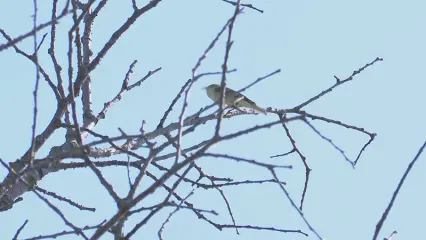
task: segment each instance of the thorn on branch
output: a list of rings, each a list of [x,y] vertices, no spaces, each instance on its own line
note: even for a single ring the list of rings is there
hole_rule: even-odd
[[[145,132],[144,130],[145,124],[146,126],[146,122],[147,121],[143,120],[141,126],[140,131],[143,136]]]
[[[337,84],[341,82],[341,81],[338,77],[334,75],[334,77],[336,80],[336,82]]]

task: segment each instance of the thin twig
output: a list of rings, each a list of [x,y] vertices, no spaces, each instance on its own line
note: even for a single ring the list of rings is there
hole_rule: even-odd
[[[343,150],[339,147],[329,138],[328,138],[325,136],[317,129],[309,121],[305,119],[304,122],[319,136],[324,140],[330,143],[335,149],[341,153],[341,154],[345,159],[345,160],[351,164],[351,166],[354,166],[354,164],[347,156]]]
[[[393,231],[392,233],[388,238],[384,238],[384,240],[392,240],[393,238],[397,233],[397,231]]]
[[[35,59],[33,56],[26,53],[19,48],[15,45],[13,45],[15,51],[25,57],[31,61],[38,67],[38,71],[42,74],[44,78],[52,90],[58,102],[59,102],[60,98],[59,92],[58,91],[56,87],[53,83],[50,77],[39,63],[35,61]],[[0,32],[9,42],[13,40],[11,38],[4,30],[0,29]]]
[[[251,4],[240,4],[241,6],[249,8],[257,11],[261,13],[265,12],[264,11],[255,7]],[[233,5],[236,6],[237,4],[238,3],[227,0],[221,0],[223,1]]]
[[[13,240],[17,240],[18,237],[20,233],[24,228],[28,222],[28,220],[25,220],[25,221],[16,232],[13,238],[11,239]]]
[[[21,240],[36,240],[47,239],[51,238],[55,239],[59,237],[74,234],[76,234],[76,231],[62,231],[57,233],[46,235],[41,235],[36,237],[26,238]],[[99,228],[105,221],[105,220],[102,222],[94,226],[88,226],[81,228],[82,231],[91,230]]]
[[[222,229],[223,228],[232,228],[243,229],[262,230],[266,230],[278,232],[289,233],[299,233],[305,236],[309,236],[306,233],[300,230],[279,229],[278,228],[270,227],[265,227],[246,225],[235,225],[222,224],[218,224],[218,227]]]
[[[61,201],[63,201],[81,210],[84,210],[94,212],[96,211],[96,208],[92,208],[86,207],[74,202],[73,200],[63,197],[53,192],[49,191],[37,186],[35,186],[35,189],[45,194],[57,199]]]
[[[242,9],[240,9],[240,0],[238,0],[235,6],[234,15],[230,18],[228,28],[228,36],[225,49],[225,54],[222,66],[222,74],[220,86],[221,87],[220,91],[219,106],[219,117],[218,115],[214,136],[215,138],[219,136],[221,125],[223,118],[223,114],[225,100],[226,84],[226,73],[228,70],[228,65],[227,67],[230,51],[233,43],[232,39],[232,35],[234,24],[236,20],[238,14],[242,13]]]
[[[303,209],[303,205],[305,198],[309,181],[309,180],[311,169],[308,164],[305,157],[298,148],[294,139],[290,133],[290,132],[285,122],[285,115],[279,114],[279,117],[282,122],[282,125],[285,130],[286,134],[290,141],[293,147],[293,150],[298,154],[302,161],[305,167],[305,181],[304,188],[302,194],[300,205],[300,211],[304,210]]]
[[[62,69],[61,65],[58,62],[56,58],[55,50],[56,32],[56,21],[57,17],[56,14],[57,4],[58,0],[54,0],[53,3],[52,11],[52,15],[51,20],[52,18],[51,35],[50,33],[51,37],[50,47],[48,50],[48,52],[51,57],[55,70],[56,76],[58,81],[57,86],[61,99],[65,97],[65,93],[64,88],[63,81],[61,73]]]
[[[302,211],[297,207],[295,203],[292,199],[287,191],[282,184],[278,183],[278,184],[281,189],[285,194],[287,198],[290,202],[294,209],[296,209],[296,210],[310,230],[316,235],[318,239],[322,240],[323,239],[311,225],[307,220],[304,215]],[[270,169],[271,172],[274,178],[277,182],[280,182],[274,170],[275,169]]]
[[[292,165],[277,165],[264,163],[249,159],[247,159],[239,157],[232,156],[225,154],[220,154],[206,153],[202,155],[205,156],[207,156],[220,158],[224,158],[234,160],[238,162],[244,162],[255,165],[260,166],[266,168],[282,168],[291,169],[293,168]]]
[[[264,80],[268,79],[273,76],[281,72],[281,69],[278,69],[264,76],[258,78],[253,82],[245,87],[237,91],[239,92],[243,92],[248,89]]]
[[[169,114],[172,110],[174,106],[177,102],[178,100],[181,96],[184,91],[188,86],[192,79],[188,79],[182,87],[178,94],[176,96],[173,100],[169,106],[169,107],[165,112],[158,125],[157,124],[157,129],[160,128],[162,128],[164,123],[166,120]]]
[[[306,101],[293,108],[295,110],[299,110],[318,99],[334,90],[337,87],[341,85],[354,79],[354,77],[363,71],[370,66],[374,64],[379,61],[383,61],[383,59],[378,57],[376,59],[369,63],[368,63],[359,69],[353,72],[350,76],[343,80],[341,80],[335,76],[334,76],[336,80],[336,83],[327,89]]]
[[[38,108],[37,110],[38,102],[38,94],[40,75],[38,57],[38,48],[37,33],[36,29],[37,25],[37,15],[38,11],[37,6],[37,0],[33,0],[33,29],[34,33],[33,38],[33,42],[34,54],[31,56],[33,57],[36,68],[36,79],[34,88],[33,93],[33,103],[34,101],[33,114],[32,132],[31,141],[31,150],[30,159],[29,163],[31,167],[35,164],[33,164],[34,159],[35,151],[34,153],[35,147],[35,139],[37,124],[37,118]],[[41,44],[43,41],[41,41],[40,45],[41,47]],[[44,40],[44,37],[47,35],[44,35],[43,39]]]
[[[62,18],[72,12],[65,9],[64,10],[66,11],[64,11],[58,16],[56,18],[39,25],[34,29],[35,28],[30,29],[32,30],[15,38],[8,41],[7,43],[0,45],[0,52],[12,46],[14,46],[18,43],[27,38],[34,35],[37,32],[41,30],[46,27],[50,26],[51,24],[55,22],[55,23]],[[2,29],[0,29],[0,30],[4,30]]]
[[[164,222],[162,224],[158,232],[158,236],[160,240],[163,240],[162,233],[167,223],[170,221],[171,217],[181,209],[183,203],[192,195],[193,195],[195,189],[193,189],[185,198],[181,200],[178,206],[176,206],[175,210],[171,212]]]

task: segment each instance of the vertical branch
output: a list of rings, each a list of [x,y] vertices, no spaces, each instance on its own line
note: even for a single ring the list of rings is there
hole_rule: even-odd
[[[105,45],[99,52],[98,54],[93,60],[88,67],[88,71],[91,71],[95,69],[99,64],[101,60],[107,53],[122,35],[140,16],[157,6],[157,4],[161,2],[161,0],[151,0],[150,2],[143,7],[134,11],[134,12],[128,19],[118,30],[113,33],[110,39]]]
[[[35,153],[35,139],[37,123],[37,111],[38,113],[37,107],[38,103],[37,99],[39,84],[40,77],[38,60],[38,56],[37,31],[36,32],[37,24],[37,0],[33,0],[34,10],[33,20],[34,38],[33,45],[34,49],[34,53],[33,56],[36,68],[36,79],[33,94],[34,103],[33,118],[32,132],[31,143],[30,166],[33,166],[34,157]]]
[[[235,10],[233,15],[230,21],[228,28],[229,29],[227,42],[226,45],[224,61],[222,66],[222,70],[221,89],[220,93],[219,110],[219,116],[217,120],[216,130],[215,133],[215,137],[218,137],[222,120],[223,120],[223,115],[222,113],[224,108],[223,107],[225,100],[224,102],[226,87],[226,72],[228,71],[227,62],[228,64],[229,54],[230,50],[233,43],[232,38],[233,25],[234,25],[237,16],[240,12],[240,0],[238,0],[236,4]]]
[[[75,94],[72,80],[73,76],[72,57],[72,49],[73,29],[77,29],[78,32],[78,28],[79,20],[75,21],[75,25],[71,29],[68,34],[69,39],[68,60],[69,64],[68,68],[69,80],[69,89],[71,97],[72,116],[74,123],[75,136],[73,137],[76,139],[79,146],[82,146],[82,138],[80,128],[78,123],[76,107],[75,98]],[[96,167],[90,160],[87,156],[87,149],[83,149],[84,157],[83,155],[83,160],[87,163],[89,167],[95,174],[98,178],[101,183],[116,202],[118,202],[120,199],[111,186],[102,175],[100,171]],[[73,9],[73,19],[77,19],[76,14],[77,9],[76,2],[72,1]],[[87,6],[90,7],[90,5]]]
[[[175,163],[177,163],[180,155],[181,155],[181,146],[182,130],[184,123],[184,111],[185,111],[188,99],[188,96],[194,82],[198,79],[199,79],[199,76],[197,76],[197,71],[198,69],[201,65],[203,61],[207,56],[208,52],[213,49],[219,38],[223,33],[226,29],[226,27],[230,24],[231,20],[232,19],[229,19],[209,45],[201,57],[200,57],[192,70],[192,77],[189,82],[188,85],[186,92],[185,90],[184,102],[184,106],[182,107],[182,111],[179,118],[178,135],[178,140],[177,138],[178,146],[175,157]],[[181,91],[183,92],[187,84],[185,84]],[[168,115],[166,111],[165,116]],[[177,102],[177,97],[176,100]]]
[[[84,30],[82,41],[83,45],[83,54],[82,58],[83,58],[82,66],[80,68],[84,75],[88,74],[87,67],[90,63],[93,53],[91,49],[91,39],[93,20],[94,19],[90,11],[91,11],[90,7],[87,9],[88,13],[85,17],[84,20],[85,25]],[[87,75],[87,78],[83,84],[82,89],[82,99],[81,97],[83,108],[83,127],[85,128],[89,126],[93,122],[94,118],[92,106],[91,91],[91,80],[90,75]]]
[[[293,149],[291,152],[295,152],[298,154],[302,161],[305,167],[305,182],[300,205],[300,210],[303,210],[303,205],[307,189],[309,181],[309,177],[310,175],[311,169],[307,163],[306,158],[301,152],[298,148],[294,139],[291,135],[289,130],[285,122],[285,115],[281,114],[279,114],[280,121],[282,122],[282,126],[283,126],[286,132],[286,134],[291,142]]]
[[[177,142],[177,146],[175,158],[175,165],[178,163],[179,157],[181,154],[181,145],[183,129],[184,123],[183,125],[184,119],[184,115],[188,104],[189,96],[190,91],[195,80],[193,78],[185,92],[184,101],[179,119],[179,125]]]
[[[61,98],[65,98],[65,94],[62,76],[61,74],[62,68],[59,64],[56,58],[55,51],[56,31],[56,24],[57,18],[56,14],[57,8],[57,4],[58,0],[54,0],[53,2],[52,13],[51,20],[52,18],[52,23],[50,37],[51,35],[50,47],[48,50],[48,52],[50,56],[54,66],[57,79],[58,83],[57,82],[57,87]]]
[[[188,104],[189,94],[192,87],[192,86],[197,79],[200,79],[196,75],[196,73],[202,62],[206,57],[208,52],[214,47],[219,38],[225,30],[228,25],[232,22],[232,19],[235,19],[235,13],[234,16],[229,20],[227,22],[223,28],[219,32],[216,37],[210,44],[203,54],[198,60],[196,64],[192,70],[192,78],[185,92],[184,101],[184,102],[181,113],[179,119],[178,137],[177,142],[177,148],[175,158],[175,164],[177,163],[181,154],[181,142],[183,129],[184,116],[186,108]],[[225,75],[226,73],[228,71],[225,71]]]
[[[78,24],[80,24],[74,20],[77,18],[77,9],[76,2],[72,1],[72,11],[74,22],[74,26],[70,30],[68,33],[68,51],[67,55],[68,59],[68,77],[69,91],[71,98],[71,109],[73,113],[73,118],[76,129],[78,125],[76,114],[76,106],[74,98],[75,98],[75,94],[73,86],[73,60],[72,62],[73,49],[72,45],[74,36],[73,35],[74,29],[79,29]],[[67,141],[71,140],[76,137],[73,135],[68,135],[67,133]]]
[[[51,17],[52,21],[51,32],[50,37],[51,35],[50,47],[48,50],[48,54],[49,54],[53,63],[56,75],[57,81],[57,88],[61,99],[65,99],[65,93],[63,79],[61,74],[62,70],[61,66],[58,62],[56,58],[55,48],[56,34],[56,30],[57,18],[56,14],[57,8],[57,4],[58,0],[53,0],[52,15]],[[65,111],[65,119],[64,119],[66,124],[71,124],[70,114],[68,105],[66,105],[65,107],[64,105]],[[69,129],[67,129],[68,133]]]

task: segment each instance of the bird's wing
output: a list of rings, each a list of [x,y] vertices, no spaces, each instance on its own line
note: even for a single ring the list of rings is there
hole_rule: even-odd
[[[235,106],[238,107],[244,107],[252,109],[262,113],[266,114],[266,110],[260,107],[254,102],[245,96],[243,94],[242,97],[239,101],[235,102]]]
[[[260,107],[253,101],[248,98],[242,94],[231,89],[227,88],[226,87],[225,96],[226,94],[225,100],[228,104],[233,105],[238,108],[241,107],[246,107],[263,113],[266,114],[266,110]],[[214,89],[214,90],[219,93],[220,91],[220,86],[219,86]]]
[[[240,101],[244,99],[245,98],[247,98],[242,94],[237,92],[231,89],[227,88],[226,90],[226,94],[227,98],[229,98],[232,102],[233,100],[233,104],[235,104]]]
[[[245,96],[229,88],[226,88],[225,93],[225,102],[227,102],[229,104],[234,104],[240,101],[245,98]],[[221,88],[220,86],[216,86],[213,91],[217,93],[218,97],[218,100],[220,97],[220,92]]]
[[[255,105],[257,104],[245,96],[243,96],[243,99],[249,103]]]

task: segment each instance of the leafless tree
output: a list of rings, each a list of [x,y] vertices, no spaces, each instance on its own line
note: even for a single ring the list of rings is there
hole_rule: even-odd
[[[0,210],[6,211],[19,206],[16,202],[23,201],[24,193],[31,192],[48,205],[70,229],[34,238],[44,239],[68,235],[76,235],[84,239],[100,239],[103,235],[112,234],[115,239],[130,239],[158,213],[165,211],[169,214],[158,228],[158,237],[163,240],[162,232],[176,211],[188,211],[203,221],[220,230],[230,228],[239,233],[239,229],[250,229],[306,235],[313,234],[322,239],[320,235],[304,216],[303,209],[306,194],[309,190],[310,168],[308,160],[299,146],[299,142],[293,136],[289,123],[298,121],[305,124],[338,151],[351,166],[355,167],[363,152],[373,141],[376,135],[364,128],[306,111],[305,107],[348,82],[353,81],[366,69],[383,60],[378,57],[360,66],[353,66],[357,69],[343,78],[335,77],[334,84],[296,106],[287,109],[267,108],[268,115],[276,119],[265,124],[255,124],[251,127],[224,135],[222,129],[225,118],[232,120],[237,119],[242,115],[257,115],[251,111],[239,109],[229,109],[213,104],[194,112],[188,112],[189,95],[198,80],[215,74],[220,80],[222,90],[227,86],[227,75],[236,70],[228,68],[228,60],[232,54],[233,39],[232,34],[241,13],[264,14],[260,7],[238,1],[222,0],[224,7],[234,9],[233,13],[210,42],[206,42],[206,48],[194,62],[191,76],[179,90],[162,116],[158,116],[157,129],[145,129],[143,120],[137,134],[127,134],[120,128],[121,133],[115,137],[95,131],[98,123],[106,119],[108,110],[121,100],[129,90],[135,91],[148,79],[157,77],[160,67],[153,69],[136,81],[132,80],[132,74],[137,64],[137,59],[132,62],[115,96],[105,103],[99,112],[93,111],[93,105],[102,105],[100,101],[92,98],[92,74],[104,58],[133,24],[149,12],[156,11],[162,0],[124,2],[134,9],[124,23],[116,29],[111,29],[111,36],[96,54],[92,49],[92,28],[97,26],[95,21],[109,1],[105,0],[91,0],[84,2],[76,0],[60,2],[53,0],[51,20],[40,24],[37,20],[37,0],[34,1],[33,29],[19,36],[12,38],[3,27],[0,31],[6,41],[0,45],[0,51],[15,51],[33,63],[37,69],[34,81],[34,101],[31,145],[18,160],[0,159],[2,164],[9,172],[0,185]],[[276,125],[281,126],[282,132],[291,142],[291,151],[270,157],[275,158],[296,154],[305,167],[304,187],[300,190],[301,202],[295,202],[286,189],[286,183],[278,178],[277,169],[291,169],[292,165],[281,165],[214,152],[211,147]],[[241,225],[237,223],[230,203],[223,189],[231,186],[235,188],[260,183],[276,184],[306,224],[300,229],[289,229],[254,225]],[[117,206],[116,213],[96,225],[90,226],[86,222],[72,223],[62,211],[49,199],[54,198],[82,211],[96,212],[96,207],[89,207],[38,186],[45,176],[52,174],[64,174],[78,168],[89,168]],[[249,164],[270,172],[270,179],[252,179],[249,175],[246,181],[236,181],[229,177],[212,175],[198,164],[199,160],[207,157],[218,158],[242,164]],[[341,127],[367,135],[369,139],[359,150],[358,156],[352,160],[327,136],[315,127],[314,120]],[[211,209],[200,208],[197,202],[191,201],[190,197],[196,193],[198,189],[213,190],[222,198],[232,222],[228,223],[216,222],[212,216],[218,214],[213,205]],[[49,124],[42,130],[37,124],[38,104],[38,88],[40,84],[47,84],[56,98],[57,106]],[[100,168],[128,168],[128,187],[126,196],[120,197],[113,185],[107,181]],[[220,38],[226,39],[221,70],[199,73],[200,69],[210,50],[221,47],[216,44]],[[70,19],[74,24],[68,29],[67,62],[60,62],[57,50],[57,28],[64,19]],[[182,144],[208,122],[215,122],[214,134],[185,149]],[[50,148],[48,155],[39,157],[38,151],[46,146],[48,139],[60,130],[64,130],[64,141]],[[39,61],[40,47],[44,44],[50,45],[48,51],[54,70],[47,69],[49,64]],[[239,91],[242,92],[281,72],[277,69],[255,79],[252,83]],[[34,49],[30,54],[19,47],[23,39],[33,39]],[[156,203],[148,205],[143,201],[158,191],[166,191],[164,195],[156,195]],[[129,225],[128,219],[134,216],[144,216],[135,224]],[[28,222],[26,221],[14,236],[15,240]],[[189,193],[179,191],[180,185],[190,189]],[[170,117],[172,110],[178,113],[178,120]],[[127,160],[113,160],[114,156],[126,156]],[[130,170],[137,171],[136,177],[131,177]],[[49,29],[48,33],[41,35]]]

